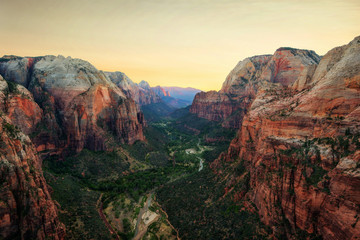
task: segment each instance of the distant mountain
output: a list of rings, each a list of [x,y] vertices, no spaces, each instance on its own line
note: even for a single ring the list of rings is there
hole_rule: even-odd
[[[191,105],[191,103],[193,102],[182,99],[176,98],[169,96],[166,96],[162,97],[162,99],[166,104],[172,107],[177,109],[179,108],[183,108]]]
[[[134,82],[125,74],[121,72],[105,72],[105,75],[114,83],[124,91],[125,95],[129,98],[131,98],[141,106],[156,103],[161,102],[161,98],[151,89],[149,84],[145,81],[142,81],[138,84]]]
[[[191,102],[191,104],[193,100],[195,95],[199,92],[201,92],[201,90],[189,87],[185,88],[179,87],[162,87],[165,91],[169,93],[171,97],[172,97],[185,100]]]
[[[172,87],[165,87],[157,86],[152,88],[152,89],[156,94],[160,96],[163,101],[170,106],[174,107],[175,108],[183,108],[188,106],[192,104],[193,99],[196,94],[196,93],[201,92],[201,90],[192,88]]]
[[[170,97],[170,93],[164,89],[164,88],[160,86],[155,86],[157,87],[152,87],[152,89],[157,95],[161,97],[161,98],[166,96]]]
[[[192,88],[170,87],[165,87],[166,89],[160,86],[150,87],[149,83],[143,80],[138,84],[134,82],[125,74],[121,72],[105,72],[105,75],[114,83],[120,88],[121,88],[127,97],[132,99],[140,105],[142,110],[147,113],[145,117],[148,120],[154,120],[161,116],[165,116],[169,114],[176,109],[183,108],[188,106],[192,104],[192,101],[196,93],[200,91],[200,90]],[[145,109],[144,106],[148,106]]]

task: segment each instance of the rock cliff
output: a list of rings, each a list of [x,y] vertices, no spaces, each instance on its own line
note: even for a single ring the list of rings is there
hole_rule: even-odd
[[[14,114],[22,109],[22,114],[26,117],[35,118],[24,132],[30,134],[36,146],[38,151],[49,150],[58,153],[65,149],[69,151],[80,151],[85,147],[94,150],[103,150],[107,148],[105,141],[108,136],[108,132],[112,133],[119,141],[129,143],[144,139],[142,130],[144,122],[143,116],[135,102],[124,94],[123,90],[114,84],[103,72],[99,71],[88,62],[78,59],[50,56],[31,58],[23,58],[11,56],[5,56],[0,63],[0,74],[7,77],[9,81],[23,85],[32,93],[34,99],[38,106],[27,106],[28,101],[15,99],[8,105],[13,105]],[[15,106],[24,106],[19,108]]]
[[[248,108],[255,97],[259,88],[264,84],[273,83],[277,83],[297,89],[300,89],[308,85],[311,77],[315,70],[320,58],[316,53],[312,51],[289,48],[280,48],[272,55],[263,55],[247,58],[239,62],[229,74],[219,92],[214,91],[198,93],[195,97],[192,105],[189,111],[200,117],[215,121],[221,121],[224,127],[237,128],[241,126],[243,116],[246,114]]]
[[[141,105],[141,106],[160,102],[161,98],[155,93],[146,81],[142,81],[138,84],[135,83],[123,73],[121,72],[106,72],[107,77],[113,82],[120,88],[124,91],[127,97],[133,99],[137,103]]]
[[[47,185],[43,176],[41,165],[41,161],[33,144],[28,136],[22,132],[31,132],[35,124],[40,121],[42,112],[38,105],[34,102],[31,94],[23,87],[10,82],[8,83],[0,77],[0,186],[0,239],[64,239],[65,233],[64,225],[59,222],[56,205],[51,199]]]
[[[156,94],[162,98],[163,97],[171,97],[170,93],[160,86],[155,86],[157,87],[152,87],[152,89]]]
[[[279,49],[270,60],[259,78],[260,83],[257,88],[255,97],[244,118],[236,138],[231,143],[227,153],[222,155],[212,163],[212,169],[222,177],[226,173],[226,189],[233,190],[234,202],[244,202],[246,207],[259,213],[262,221],[273,228],[274,234],[282,234],[291,240],[304,235],[320,235],[325,239],[359,239],[360,233],[360,144],[359,140],[360,136],[360,36],[347,45],[333,49],[325,55],[317,66],[318,58],[303,51],[297,62],[286,55],[293,54],[291,49]],[[249,179],[247,188],[237,188],[237,183],[245,174]],[[286,62],[285,67],[277,71],[276,62]],[[239,167],[244,167],[245,173],[241,176],[235,173]],[[229,178],[229,170],[233,174]],[[283,56],[285,60],[278,60]]]

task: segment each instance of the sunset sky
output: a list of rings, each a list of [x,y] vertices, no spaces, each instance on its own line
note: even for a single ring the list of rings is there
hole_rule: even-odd
[[[314,50],[321,56],[333,47],[346,44],[360,33],[360,0],[339,1],[335,0],[287,0],[113,0],[0,0],[0,55],[10,54],[22,56],[63,55],[87,60],[100,70],[125,72],[135,83],[145,79],[152,85],[193,87],[205,90],[219,90],[225,78],[238,61],[250,56],[262,54],[272,54],[278,47],[285,46]]]

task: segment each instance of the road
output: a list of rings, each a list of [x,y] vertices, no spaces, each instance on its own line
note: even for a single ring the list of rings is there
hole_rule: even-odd
[[[158,219],[158,217],[157,217],[150,222],[146,225],[145,224],[145,228],[140,231],[139,230],[139,225],[140,225],[143,214],[148,211],[148,210],[151,205],[152,198],[153,192],[152,192],[147,195],[148,198],[147,201],[145,205],[140,211],[138,216],[136,225],[135,230],[135,232],[133,240],[138,240],[142,238],[147,231],[147,227],[152,223]]]

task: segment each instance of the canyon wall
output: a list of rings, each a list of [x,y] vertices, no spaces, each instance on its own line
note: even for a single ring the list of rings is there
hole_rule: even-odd
[[[214,91],[198,93],[195,97],[191,107],[190,112],[198,116],[209,120],[222,122],[222,126],[230,128],[240,128],[242,120],[259,89],[263,84],[270,83],[277,83],[295,88],[300,88],[306,85],[314,72],[320,58],[315,52],[307,50],[302,50],[290,48],[280,48],[272,55],[263,55],[247,58],[239,62],[229,74],[223,84],[222,89],[218,92]]]
[[[40,156],[56,154],[60,157],[79,152],[84,148],[92,150],[110,150],[115,142],[119,142],[131,144],[138,140],[144,140],[143,130],[144,119],[137,103],[129,97],[102,72],[98,70],[89,63],[79,59],[65,58],[61,56],[29,57],[24,58],[13,56],[6,56],[0,59],[0,129],[1,142],[0,155],[0,239],[64,239],[66,234],[64,225],[58,219],[56,203],[51,199],[50,192],[42,173]]]
[[[78,59],[67,58],[60,56],[30,57],[24,58],[12,56],[4,56],[0,62],[0,74],[5,77],[8,81],[19,84],[27,88],[40,108],[31,110],[33,106],[28,106],[29,111],[37,111],[36,120],[32,122],[32,126],[26,133],[30,134],[36,146],[38,151],[51,151],[55,153],[63,152],[62,150],[79,152],[85,147],[92,150],[107,150],[106,141],[109,137],[108,132],[114,135],[117,141],[131,144],[138,140],[144,140],[143,130],[144,120],[142,114],[134,100],[126,96],[123,90],[110,80],[103,72],[99,71],[88,62]]]
[[[65,233],[64,225],[60,223],[57,214],[57,208],[55,204],[51,199],[48,187],[42,173],[41,162],[34,145],[28,136],[23,133],[30,133],[33,128],[41,119],[42,111],[38,105],[34,101],[31,94],[24,87],[6,82],[0,75],[0,187],[0,239],[64,239]]]
[[[312,235],[320,235],[325,239],[359,239],[360,233],[360,141],[360,36],[347,45],[333,49],[326,54],[317,65],[318,57],[303,50],[294,67],[293,50],[281,49],[276,52],[256,81],[259,82],[254,99],[244,117],[236,138],[231,143],[227,153],[222,154],[211,166],[214,172],[227,179],[225,188],[234,194],[234,202],[244,202],[247,208],[258,213],[262,221],[273,228],[274,233],[283,234],[290,239],[295,239],[304,233]],[[238,188],[237,182],[246,175],[249,179],[248,188]],[[239,167],[245,167],[245,173],[239,177],[234,170]]]

